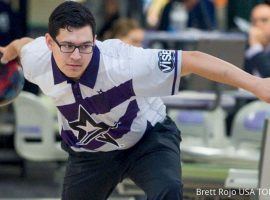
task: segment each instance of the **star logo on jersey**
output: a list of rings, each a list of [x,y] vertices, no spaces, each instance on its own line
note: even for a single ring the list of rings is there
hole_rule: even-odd
[[[120,123],[121,122],[117,122],[113,125],[115,126],[110,126],[103,122],[97,123],[86,110],[83,106],[79,105],[78,119],[72,122],[69,122],[70,127],[74,130],[78,131],[78,134],[77,139],[80,141],[76,143],[78,144],[76,145],[81,145],[83,146],[88,144],[92,141],[95,140],[103,142],[112,144],[119,147],[119,145],[114,138],[110,136],[108,132],[112,129],[116,129]]]
[[[101,89],[96,92],[99,94],[101,94],[105,92],[101,90],[103,89]]]

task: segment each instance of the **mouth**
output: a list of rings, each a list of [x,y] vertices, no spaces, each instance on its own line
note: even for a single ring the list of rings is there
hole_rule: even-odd
[[[66,64],[67,70],[69,70],[71,72],[80,72],[82,69],[82,65],[76,64]]]
[[[67,66],[72,67],[81,67],[83,65],[75,64],[67,64]]]

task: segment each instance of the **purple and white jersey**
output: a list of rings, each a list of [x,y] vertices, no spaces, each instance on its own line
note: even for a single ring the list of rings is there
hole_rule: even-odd
[[[126,149],[137,143],[143,135],[147,129],[164,120],[166,115],[165,106],[159,96],[165,96],[172,95],[177,92],[180,81],[181,59],[181,51],[177,51],[136,48],[123,43],[119,40],[108,40],[104,42],[97,41],[93,52],[93,56],[86,70],[80,79],[76,82],[72,81],[62,74],[58,68],[51,52],[46,45],[44,37],[40,37],[23,47],[21,53],[21,60],[26,79],[38,85],[44,93],[53,99],[57,107],[60,133],[63,141],[71,147],[75,151],[88,151],[92,152],[101,151],[108,151]]]

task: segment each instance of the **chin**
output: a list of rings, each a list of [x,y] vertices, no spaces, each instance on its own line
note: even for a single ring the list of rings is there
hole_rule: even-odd
[[[74,73],[66,73],[65,75],[69,78],[73,80],[77,80],[81,77],[80,76],[77,72],[76,74]]]
[[[71,78],[69,79],[75,80],[79,80],[80,78],[80,76],[72,76],[68,78]]]

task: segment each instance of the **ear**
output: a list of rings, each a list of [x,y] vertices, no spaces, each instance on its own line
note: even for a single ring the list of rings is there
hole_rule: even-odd
[[[95,44],[97,37],[97,35],[95,35],[93,40],[93,44]]]
[[[46,33],[45,36],[46,43],[49,49],[52,50],[53,42],[53,40],[49,33]]]

